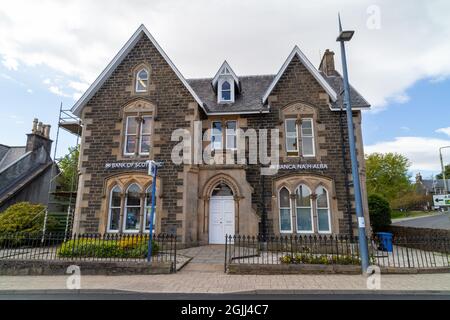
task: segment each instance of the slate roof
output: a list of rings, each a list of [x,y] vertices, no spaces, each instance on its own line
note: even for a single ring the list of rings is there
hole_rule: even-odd
[[[204,108],[210,113],[230,113],[241,112],[243,113],[250,112],[268,111],[268,105],[263,105],[262,98],[267,89],[275,77],[275,75],[255,75],[253,76],[239,76],[241,87],[241,91],[235,98],[235,102],[230,104],[218,103],[216,93],[212,85],[212,78],[192,79],[187,79],[187,81],[200,98],[204,104]],[[339,110],[343,102],[343,94],[339,94],[343,91],[343,80],[340,74],[336,71],[334,76],[326,76],[323,72],[319,72],[323,77],[338,94],[338,100],[332,105],[332,109]],[[370,104],[351,86],[350,91],[352,108],[369,108]]]
[[[263,105],[262,98],[265,92],[276,75],[257,75],[255,76],[241,76],[239,77],[241,88],[240,92],[235,97],[235,102],[230,104],[220,103],[217,102],[217,96],[212,84],[212,78],[194,79],[187,79],[187,81],[203,102],[205,108],[208,112],[215,113],[255,112],[258,112],[262,110],[268,110],[268,107]]]
[[[430,179],[423,179],[421,182],[428,191],[432,191],[434,188],[443,189],[444,189],[444,183],[443,185],[444,180],[442,179],[438,179],[434,180]],[[447,181],[447,186],[450,185],[450,179],[446,179]]]
[[[343,96],[344,98],[343,89],[343,79],[341,75],[336,71],[334,71],[334,75],[328,76],[324,74],[321,70],[320,73],[330,85],[336,92],[339,99],[332,105],[332,109],[339,109],[343,104]],[[354,87],[350,85],[350,99],[352,108],[369,108],[370,104],[358,93]]]
[[[26,148],[25,146],[13,147],[2,145],[0,145],[0,171],[1,171],[8,166],[16,161],[26,153]]]

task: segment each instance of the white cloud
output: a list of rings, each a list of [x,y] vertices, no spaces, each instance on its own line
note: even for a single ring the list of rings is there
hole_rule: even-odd
[[[27,93],[32,94],[33,92],[33,90],[31,89],[27,89]]]
[[[70,97],[70,95],[66,93],[65,93],[61,90],[62,89],[56,86],[51,86],[48,88],[50,92],[56,95],[66,97]]]
[[[340,69],[339,47],[335,40],[337,32],[337,12],[341,11],[344,28],[356,29],[355,37],[348,45],[348,52],[350,80],[376,109],[380,110],[390,102],[404,103],[409,99],[405,91],[418,80],[425,79],[440,80],[450,76],[450,42],[442,40],[450,38],[450,1],[440,0],[431,2],[402,0],[396,1],[381,0],[375,1],[380,10],[379,30],[368,28],[367,21],[371,17],[366,10],[373,4],[374,0],[316,1],[295,1],[291,0],[269,1],[255,0],[241,1],[237,0],[222,2],[206,0],[192,1],[177,0],[167,1],[122,0],[98,1],[83,0],[73,1],[57,1],[3,0],[0,9],[0,59],[12,68],[22,65],[30,66],[45,65],[79,83],[92,83],[140,24],[144,23],[186,77],[198,77],[213,76],[222,61],[228,58],[237,74],[259,74],[276,73],[293,46],[297,44],[317,67],[320,61],[320,53],[329,48],[336,52],[336,66]],[[232,24],[228,13],[231,9],[233,13]]]
[[[440,168],[439,152],[439,148],[446,145],[450,145],[450,140],[422,137],[407,136],[403,137],[397,137],[393,140],[380,142],[370,145],[364,147],[366,154],[377,152],[383,153],[392,152],[400,153],[408,158],[412,164],[409,170],[416,171],[430,171],[439,172]]]
[[[450,127],[446,127],[448,128],[440,128],[435,131],[435,132],[440,133],[446,134],[446,135],[450,136]]]
[[[2,60],[2,64],[9,70],[12,70],[17,71],[18,69],[18,65],[19,65],[18,61],[12,58],[7,57]]]

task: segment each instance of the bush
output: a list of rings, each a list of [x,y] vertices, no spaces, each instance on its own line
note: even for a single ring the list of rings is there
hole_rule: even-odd
[[[142,259],[147,257],[148,251],[148,239],[141,237],[137,238],[133,237],[134,238],[125,238],[118,240],[107,240],[88,238],[81,238],[64,242],[58,249],[57,253],[59,257],[73,258],[78,257],[112,258],[127,258]],[[158,244],[154,241],[152,241],[152,256],[158,254],[159,250]]]
[[[393,209],[404,210],[404,211],[421,210],[427,209],[433,201],[431,195],[418,194],[415,192],[409,192],[398,198],[391,201],[391,205]]]
[[[386,231],[386,229],[390,226],[391,222],[391,209],[388,201],[379,195],[373,194],[368,197],[369,214],[370,216],[370,223],[373,231],[376,232]]]
[[[319,264],[328,265],[332,264],[347,265],[359,265],[361,260],[357,257],[355,257],[348,255],[342,255],[338,256],[334,255],[315,255],[301,254],[297,253],[292,257],[291,255],[287,255],[280,257],[280,262],[284,264]]]
[[[45,206],[41,204],[32,204],[28,202],[20,202],[9,207],[2,213],[0,213],[0,233],[36,233],[42,231],[44,223],[45,211]],[[47,220],[47,229],[53,228],[57,221],[50,217]]]

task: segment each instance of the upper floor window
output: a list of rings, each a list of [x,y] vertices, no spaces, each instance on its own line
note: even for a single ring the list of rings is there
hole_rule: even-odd
[[[313,125],[313,119],[308,118],[310,119],[304,119],[302,120],[301,129],[302,151],[302,155],[305,156],[314,156],[315,154],[314,142]]]
[[[289,118],[285,120],[285,139],[286,151],[288,155],[294,156],[298,156],[300,150],[302,156],[307,157],[315,157],[315,145],[314,136],[313,119],[309,118],[305,118],[301,119],[301,124],[299,127],[297,119],[293,118]],[[301,141],[301,150],[298,149],[299,143],[299,138]],[[300,133],[300,138],[299,135],[299,131]]]
[[[286,150],[288,154],[290,153],[294,153],[298,154],[298,147],[297,143],[298,139],[296,120],[297,119],[286,119],[285,121],[286,141]]]
[[[228,81],[224,81],[221,86],[221,101],[231,101],[231,86],[229,82]]]
[[[219,121],[215,121],[213,122],[212,123],[211,139],[212,149],[214,150],[218,150],[222,149],[222,123]]]
[[[213,121],[211,127],[211,150],[222,150],[224,145],[226,149],[232,150],[236,150],[237,146],[237,120],[230,120],[226,121]],[[223,134],[223,128],[225,128],[225,134]]]
[[[227,121],[226,124],[226,148],[228,149],[232,149],[232,150],[236,149],[237,139],[236,140],[237,136],[236,128],[237,122],[233,120],[234,121]]]
[[[137,154],[142,155],[147,155],[150,153],[152,128],[151,129],[152,121],[152,116],[127,116],[126,119],[124,141],[124,155],[133,155]]]
[[[149,76],[147,69],[143,68],[138,71],[136,75],[136,83],[135,88],[136,92],[146,92],[148,88]]]

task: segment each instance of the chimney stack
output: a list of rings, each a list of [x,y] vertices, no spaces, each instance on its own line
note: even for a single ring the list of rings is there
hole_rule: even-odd
[[[329,50],[330,49],[326,49],[319,67],[319,70],[326,74],[324,75],[330,76],[335,75],[334,52]]]
[[[33,151],[38,149],[43,146],[47,151],[49,155],[51,151],[52,140],[50,140],[50,125],[46,125],[41,122],[36,118],[33,121],[31,133],[27,134],[26,152]]]

